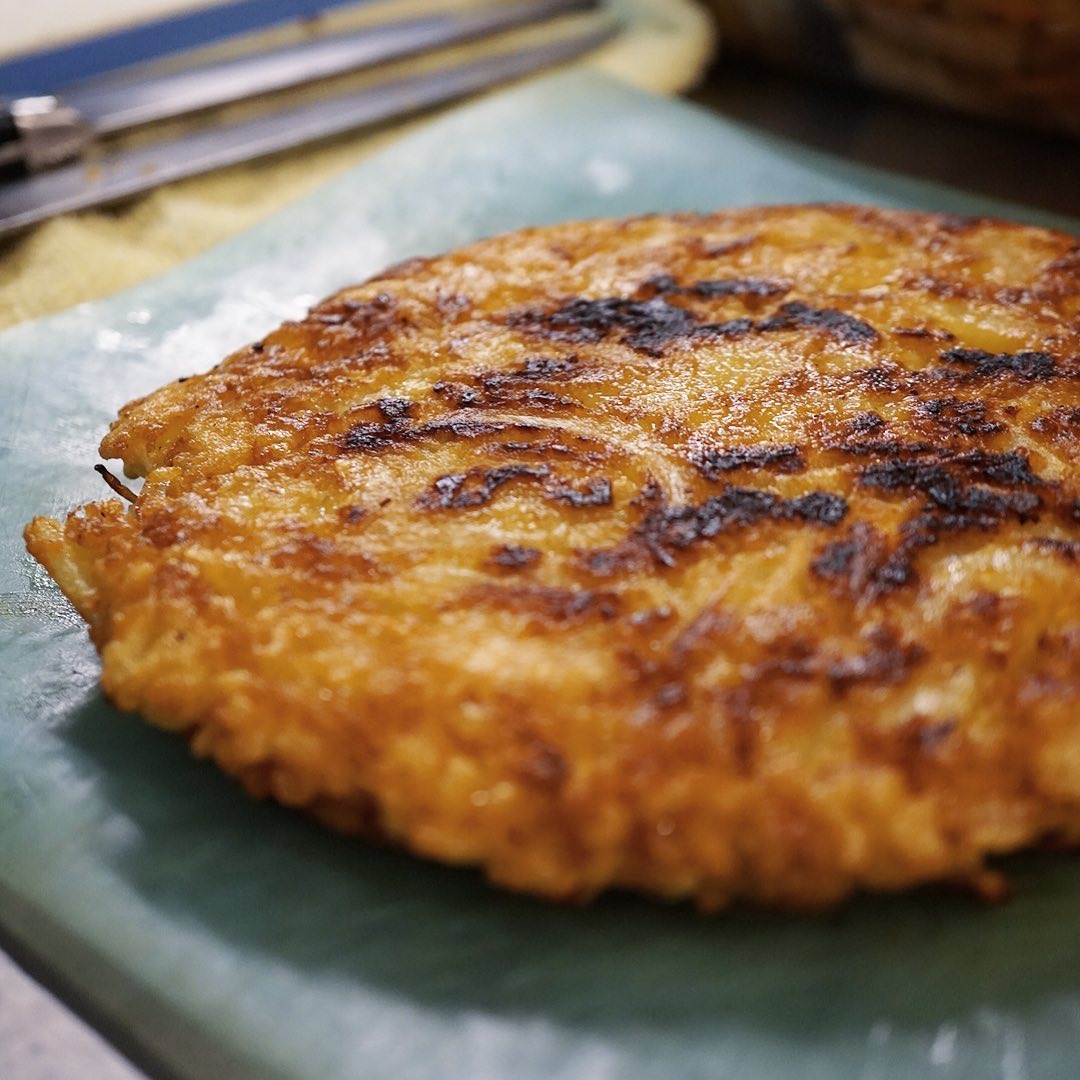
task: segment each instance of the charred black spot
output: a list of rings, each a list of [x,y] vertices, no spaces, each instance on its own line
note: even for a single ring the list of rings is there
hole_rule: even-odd
[[[708,480],[717,480],[723,473],[741,469],[775,469],[780,472],[793,473],[803,470],[806,464],[801,452],[796,445],[775,445],[760,444],[727,448],[694,448],[689,456],[691,462]]]
[[[989,450],[958,450],[921,443],[898,443],[876,444],[872,453],[886,459],[866,465],[860,472],[861,481],[868,486],[892,490],[903,487],[914,488],[932,495],[935,490],[949,488],[948,480],[956,481],[956,473],[1002,487],[1043,487],[1047,482],[1032,469],[1027,455],[1016,449],[1000,455]],[[866,444],[841,447],[849,453],[862,454]]]
[[[658,295],[680,294],[697,296],[703,298],[717,298],[729,296],[763,298],[780,296],[790,291],[790,284],[770,280],[750,278],[730,278],[701,280],[682,287],[671,274],[661,274],[647,280],[644,284]]]
[[[1080,541],[1072,541],[1048,537],[1034,537],[1027,541],[1028,545],[1041,552],[1056,555],[1071,563],[1080,562]]]
[[[415,432],[406,425],[400,422],[382,423],[362,422],[353,425],[346,434],[344,444],[346,449],[352,451],[379,451],[394,443],[415,437]]]
[[[635,562],[634,553],[631,549],[621,548],[612,548],[580,552],[579,557],[582,566],[587,572],[596,576],[605,577],[614,575]]]
[[[847,502],[842,496],[826,492],[812,492],[789,500],[782,500],[781,512],[779,516],[789,518],[796,517],[808,522],[830,526],[838,524],[847,513]]]
[[[778,312],[756,325],[758,329],[764,331],[775,331],[799,328],[824,329],[835,339],[844,344],[874,341],[879,338],[879,334],[870,324],[852,315],[833,309],[815,308],[799,300],[782,304]]]
[[[528,388],[515,394],[494,394],[494,404],[518,404],[525,407],[533,407],[543,409],[576,407],[577,403],[572,399],[543,388]]]
[[[852,526],[848,539],[827,544],[810,566],[815,575],[843,586],[844,590],[860,601],[876,599],[883,594],[902,587],[913,581],[912,549],[902,544],[895,550],[891,550],[885,538],[867,522],[857,522]]]
[[[898,336],[945,342],[955,341],[956,337],[953,333],[941,328],[934,328],[923,326],[915,327],[894,327],[892,333]]]
[[[675,277],[667,272],[652,277],[643,282],[642,288],[648,290],[653,296],[681,292],[682,288]]]
[[[384,422],[361,421],[352,425],[342,439],[343,448],[348,451],[379,452],[393,445],[407,444],[448,435],[462,439],[475,439],[493,435],[510,430],[525,431],[537,431],[537,427],[527,422],[510,423],[486,420],[478,416],[452,414],[415,426],[405,417]]]
[[[849,655],[838,654],[804,638],[776,637],[769,641],[765,660],[744,668],[743,681],[725,698],[729,709],[746,720],[752,720],[755,700],[772,692],[779,681],[824,682],[835,696],[842,696],[860,685],[898,685],[907,681],[927,653],[920,645],[903,641],[895,631],[886,626],[878,625],[865,634],[863,650]]]
[[[564,445],[545,440],[538,442],[510,441],[493,445],[491,449],[504,453],[544,453],[548,451],[563,453],[571,452],[570,448]]]
[[[543,558],[540,550],[532,547],[504,544],[496,547],[489,558],[492,563],[503,568],[516,570],[530,567],[537,564]]]
[[[700,282],[686,289],[674,285],[669,275],[662,275],[645,283],[657,293],[649,300],[635,300],[623,297],[609,297],[596,300],[572,299],[554,312],[523,311],[509,317],[507,324],[535,334],[577,343],[595,343],[616,332],[621,332],[621,342],[656,357],[674,340],[695,335],[729,337],[756,331],[767,332],[799,328],[823,329],[839,342],[848,344],[878,340],[878,332],[863,320],[838,310],[816,308],[798,301],[783,304],[776,313],[755,324],[751,319],[743,318],[701,325],[693,313],[664,299],[663,293],[692,293],[699,296],[717,297],[724,295],[760,296],[776,295],[775,290],[788,291],[785,285],[751,279],[734,279]]]
[[[885,422],[880,415],[870,410],[857,415],[847,422],[845,426],[845,434],[852,435],[874,434],[885,427]]]
[[[385,398],[375,402],[376,407],[385,419],[389,422],[404,420],[409,416],[413,404],[410,400],[401,398]]]
[[[961,493],[960,477],[979,480],[998,486],[1010,488],[1045,486],[1045,481],[1032,471],[1027,455],[1019,452],[996,453],[978,450],[960,452],[921,444],[899,444],[895,447],[875,448],[875,455],[888,459],[874,462],[859,469],[859,480],[862,485],[887,490],[909,489],[924,492],[938,505],[948,510]]]
[[[893,394],[907,390],[913,373],[898,365],[887,362],[870,368],[863,369],[853,372],[850,377],[851,381],[871,392],[886,394]]]
[[[838,541],[826,545],[811,566],[812,571],[820,576],[831,578],[846,577],[850,575],[855,559],[863,545],[855,540],[850,541]],[[864,523],[856,523],[852,530],[866,527]]]
[[[917,456],[937,453],[939,448],[929,442],[915,442],[898,439],[874,440],[855,440],[836,442],[826,442],[826,448],[852,456],[894,459],[902,455],[905,459]]]
[[[955,397],[926,399],[917,403],[916,410],[918,414],[934,422],[935,426],[948,431],[970,436],[994,434],[1006,430],[1005,424],[987,419],[987,408],[984,402],[976,400],[962,400]]]
[[[483,394],[477,389],[454,382],[440,381],[432,385],[433,392],[441,396],[449,398],[456,408],[471,408],[481,406],[484,402]]]
[[[872,601],[915,580],[914,560],[920,549],[937,544],[944,533],[972,530],[992,530],[1011,517],[1024,524],[1037,519],[1043,507],[1042,497],[1030,488],[1049,486],[1032,469],[1025,453],[992,453],[979,450],[959,451],[922,444],[897,443],[875,446],[875,461],[858,469],[859,486],[890,492],[919,493],[929,498],[916,515],[902,524],[896,543],[890,543],[867,523],[855,523],[848,538],[825,546],[811,564],[813,574],[839,584],[858,601]],[[847,452],[864,453],[868,444],[858,444],[857,448],[843,447]]]
[[[947,362],[968,367],[976,377],[988,377],[1004,373],[1014,374],[1023,379],[1033,381],[1053,378],[1055,371],[1055,361],[1049,354],[1039,351],[1023,351],[1016,353],[990,353],[979,349],[953,348],[941,353],[941,358]]]
[[[441,432],[448,432],[462,439],[471,439],[489,436],[509,430],[534,431],[539,429],[527,423],[508,423],[484,420],[479,417],[457,417],[441,418],[416,429],[414,433],[418,438]]]
[[[837,524],[847,512],[847,503],[842,497],[826,492],[813,492],[790,500],[760,489],[729,486],[720,494],[702,503],[670,507],[662,503],[650,510],[628,539],[617,548],[581,553],[582,563],[589,572],[602,576],[612,574],[625,567],[639,564],[642,552],[661,565],[671,567],[676,565],[675,553],[732,529],[749,526],[764,520],[787,521],[799,520],[829,526]]]
[[[577,404],[573,399],[562,396],[547,388],[528,385],[532,383],[572,378],[576,374],[578,363],[576,356],[562,357],[531,357],[526,359],[520,368],[506,371],[487,371],[464,377],[473,380],[477,385],[470,386],[458,381],[441,381],[433,385],[433,390],[442,396],[449,397],[458,408],[474,408],[511,405],[544,409],[573,407]]]
[[[431,489],[418,498],[417,505],[424,509],[469,509],[488,503],[497,489],[516,479],[536,480],[546,478],[549,474],[548,467],[512,464],[487,470],[478,468],[471,469],[467,473],[451,474],[439,477],[433,483]]]
[[[650,476],[637,495],[630,501],[633,506],[647,506],[664,505],[666,497],[663,488],[655,478]]]
[[[515,440],[485,444],[482,448],[483,452],[501,455],[524,455],[544,457],[551,455],[557,455],[590,463],[599,463],[605,461],[609,455],[589,439],[579,436],[573,439],[573,445],[554,436],[549,438],[529,441]]]
[[[925,656],[925,650],[916,643],[902,643],[893,632],[885,628],[876,628],[869,636],[869,647],[865,652],[835,661],[826,668],[826,675],[835,693],[841,696],[859,683],[898,685],[907,680],[913,669]]]
[[[506,371],[492,371],[481,373],[477,377],[479,383],[489,394],[506,396],[521,383],[548,382],[573,378],[578,373],[578,358],[572,355],[563,357],[547,357],[539,356],[527,358],[519,368]],[[550,392],[548,391],[527,391],[531,392]]]
[[[465,473],[450,474],[436,478],[429,490],[419,497],[417,505],[425,509],[467,509],[487,504],[498,489],[514,480],[542,481],[544,498],[577,508],[610,506],[613,500],[611,480],[601,477],[590,479],[582,489],[578,489],[554,477],[546,464],[534,465],[515,463],[488,469],[474,468]]]
[[[683,549],[703,539],[715,536],[729,527],[750,525],[771,515],[781,502],[779,497],[769,492],[757,489],[730,487],[721,495],[710,499],[702,504],[659,509],[649,514],[641,528],[641,535],[662,561],[673,566],[673,560],[666,549],[671,548]]]
[[[265,349],[265,345],[263,341],[258,341],[251,344],[250,347],[251,351],[257,353],[263,353]]]
[[[1041,498],[1033,492],[1023,491],[1002,494],[985,487],[968,484],[939,460],[914,460],[908,457],[865,465],[859,472],[859,484],[888,491],[919,491],[931,499],[927,509],[936,512],[926,524],[936,529],[992,528],[1011,514],[1022,522],[1034,520],[1043,504]],[[1040,479],[1032,473],[1026,459],[1020,454],[993,455],[974,452],[968,455],[958,455],[953,461],[967,467],[968,475],[975,475],[989,482],[1006,486],[1040,485]],[[976,460],[961,461],[962,457]]]
[[[908,585],[913,579],[915,574],[911,556],[914,552],[907,546],[901,545],[878,565],[874,570],[871,582],[875,595]]]
[[[527,358],[520,368],[510,373],[511,377],[535,381],[561,379],[572,377],[578,370],[578,359],[575,355],[557,357],[535,356]]]
[[[381,293],[371,299],[358,299],[342,296],[334,297],[313,309],[308,317],[311,321],[330,326],[346,324],[355,327],[379,331],[390,326],[396,314],[396,304],[394,299],[389,293]]]
[[[555,501],[562,502],[577,508],[587,507],[610,506],[613,500],[611,480],[601,477],[589,480],[584,489],[579,490],[559,482],[549,484],[546,491],[547,497]]]
[[[352,525],[358,524],[368,516],[368,511],[362,506],[353,504],[340,507],[338,511],[338,518],[343,524]]]
[[[948,508],[930,507],[928,511],[903,524],[901,533],[923,546],[935,543],[942,532],[955,532],[973,529],[992,530],[1011,515],[1022,524],[1037,520],[1043,503],[1033,492],[1002,496],[984,488],[973,487],[962,490]]]
[[[638,301],[616,296],[593,300],[574,298],[554,312],[548,313],[529,311],[516,314],[508,320],[509,324],[532,333],[573,342],[586,343],[599,342],[611,333],[620,332],[622,342],[649,355],[659,356],[666,345],[676,338],[685,337],[695,328],[695,318],[691,313],[658,297],[645,301]]]
[[[1026,451],[994,452],[979,450],[960,450],[925,442],[855,440],[828,444],[830,449],[858,457],[871,457],[880,459],[861,468],[859,475],[863,485],[890,490],[909,488],[927,492],[955,485],[957,475],[1005,487],[1030,487],[1047,486],[1047,482],[1032,470]]]
[[[744,278],[730,278],[698,281],[689,287],[688,292],[704,298],[731,296],[754,297],[772,297],[784,295],[792,287],[788,284],[764,279]]]
[[[462,598],[464,605],[483,604],[499,609],[539,617],[545,621],[557,623],[578,622],[595,616],[607,621],[613,619],[620,613],[621,598],[614,592],[523,585],[510,587],[496,584],[483,584],[468,590]]]
[[[1046,414],[1038,416],[1029,425],[1032,431],[1049,437],[1057,443],[1065,444],[1080,441],[1080,407],[1059,407]]]
[[[954,463],[969,471],[973,471],[988,482],[1007,487],[1024,486],[1043,486],[1046,482],[1032,471],[1027,454],[1016,451],[1004,453],[995,453],[977,450],[959,454],[953,459]]]
[[[346,450],[379,452],[392,444],[408,441],[419,437],[423,432],[423,428],[414,428],[408,420],[413,403],[407,399],[383,398],[364,408],[374,407],[382,418],[382,422],[364,421],[354,424],[345,435],[344,443]]]
[[[740,317],[723,322],[703,324],[695,330],[695,337],[737,337],[749,333],[755,329],[753,319],[745,317]]]
[[[927,753],[932,753],[945,743],[957,729],[957,721],[952,718],[937,722],[923,722],[915,724],[915,737],[920,751]]]

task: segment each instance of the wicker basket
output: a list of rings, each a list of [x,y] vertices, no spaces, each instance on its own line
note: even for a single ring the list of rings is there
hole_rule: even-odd
[[[1080,0],[711,0],[730,43],[783,62],[832,76],[852,77],[868,84],[962,110],[1080,136]]]

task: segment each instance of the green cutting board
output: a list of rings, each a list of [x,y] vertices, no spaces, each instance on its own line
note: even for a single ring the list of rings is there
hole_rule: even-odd
[[[581,910],[549,906],[489,889],[478,873],[451,870],[340,838],[281,808],[252,802],[211,766],[191,760],[184,743],[110,709],[97,691],[98,663],[80,621],[21,548],[20,528],[34,513],[58,514],[105,491],[92,469],[100,436],[121,403],[179,375],[201,370],[328,292],[406,256],[437,251],[502,229],[579,217],[763,202],[842,199],[1048,220],[1042,215],[844,165],[676,103],[635,92],[600,77],[573,73],[530,84],[451,114],[263,225],[155,283],[0,335],[0,927],[6,945],[149,1070],[184,1077],[358,1077],[367,1080],[680,1080],[686,1078],[1072,1077],[1080,1074],[1080,862],[1065,856],[1028,857],[1009,864],[1019,895],[996,909],[944,892],[860,900],[834,917],[785,917],[739,912],[706,920],[690,910],[617,895]]]

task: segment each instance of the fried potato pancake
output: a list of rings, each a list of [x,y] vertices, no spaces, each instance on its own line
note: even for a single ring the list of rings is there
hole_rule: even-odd
[[[978,875],[988,856],[1080,833],[1080,244],[1061,233],[985,220],[840,206],[806,206],[656,216],[525,230],[393,269],[331,298],[210,370],[125,406],[100,448],[145,481],[132,507],[111,499],[27,527],[28,546],[89,623],[110,700],[186,737],[254,794],[307,810],[337,828],[388,839],[439,861],[482,866],[496,883],[556,899],[584,899],[615,885],[717,908],[739,898],[776,906],[827,907],[852,893]]]

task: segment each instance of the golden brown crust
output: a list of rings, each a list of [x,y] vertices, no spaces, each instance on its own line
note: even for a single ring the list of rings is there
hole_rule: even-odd
[[[553,897],[585,897],[613,884],[720,906],[739,896],[776,905],[827,906],[858,888],[885,889],[978,872],[984,858],[1080,827],[1080,486],[1080,245],[1062,234],[981,220],[846,207],[787,207],[573,224],[498,237],[436,259],[414,260],[337,295],[211,370],[126,406],[101,447],[146,481],[133,509],[113,501],[28,527],[28,543],[90,623],[110,698],[187,737],[248,787],[356,832],[379,833],[437,859],[483,865],[497,882]]]

